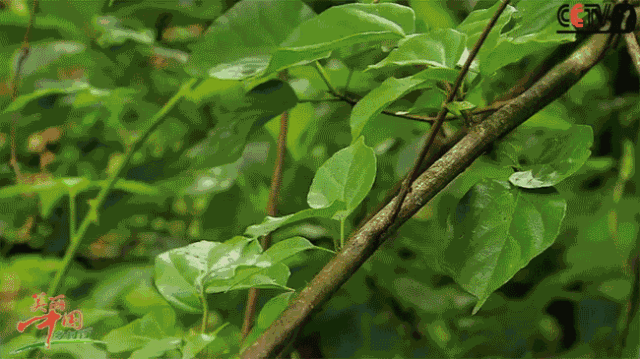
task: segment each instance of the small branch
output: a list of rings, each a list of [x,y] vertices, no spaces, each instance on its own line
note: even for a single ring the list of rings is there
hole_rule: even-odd
[[[422,173],[435,162],[439,158],[443,155],[462,139],[467,133],[465,129],[461,129],[451,136],[444,138],[441,145],[433,148],[427,155],[421,165],[420,170]],[[366,217],[358,224],[357,228],[361,227],[371,219],[377,213],[389,204],[398,194],[405,179],[401,181],[397,182],[392,190],[388,192],[385,198],[371,214]]]
[[[437,134],[441,128],[448,110],[447,105],[454,100],[455,96],[463,81],[472,63],[479,51],[492,28],[494,27],[498,19],[509,4],[510,0],[503,0],[501,5],[485,28],[468,57],[457,78],[453,87],[449,89],[449,93],[438,115],[435,123],[429,132],[422,148],[409,175],[405,179],[399,194],[390,218],[389,225],[392,225],[399,212],[403,202],[411,188],[411,184],[415,179],[419,172],[420,166],[430,149],[434,141]]]
[[[640,76],[640,47],[637,40],[636,35],[632,32],[624,34],[624,36],[627,46],[628,52],[637,71]]]
[[[107,183],[100,191],[95,199],[90,201],[91,205],[89,211],[85,216],[77,231],[73,237],[71,237],[71,242],[65,253],[62,266],[51,283],[47,294],[54,297],[58,292],[61,281],[67,271],[70,264],[74,257],[85,234],[92,222],[96,220],[99,210],[123,169],[127,166],[133,154],[137,151],[152,132],[161,124],[163,119],[169,112],[190,90],[198,79],[191,79],[185,82],[177,93],[165,104],[163,108],[152,117],[149,121],[150,125],[141,136],[134,140],[132,144],[128,145],[123,159],[119,166],[112,172],[107,179]]]
[[[35,21],[35,14],[37,6],[37,0],[33,0],[32,10],[29,19],[18,58],[15,74],[10,82],[9,86],[11,90],[11,102],[16,101],[19,91],[19,82],[23,67],[30,52],[29,35]],[[16,175],[17,183],[23,183],[23,178],[19,168],[17,159],[16,128],[20,116],[17,110],[13,115],[11,125],[11,132],[10,136],[11,146],[11,154],[10,163]]]
[[[282,180],[284,169],[284,161],[286,153],[286,140],[288,129],[288,118],[289,114],[286,110],[280,117],[280,130],[277,145],[277,156],[273,172],[267,208],[267,214],[274,217],[277,216],[277,207],[281,189]],[[241,330],[242,339],[244,340],[250,332],[253,326],[259,293],[259,289],[252,287],[249,291],[242,329]],[[263,237],[261,243],[263,250],[269,249],[271,242],[271,232]],[[280,74],[280,79],[287,82],[287,76],[285,71]]]
[[[402,114],[400,113],[387,110],[383,110],[382,114],[413,121],[431,123],[437,120],[437,116],[426,116]],[[345,102],[353,106],[354,106],[359,102],[342,95],[338,95],[338,98],[324,99],[312,99],[300,100],[299,103],[312,103],[335,102]],[[510,101],[498,101],[486,107],[473,110],[470,114],[476,115],[495,112],[508,103]],[[459,119],[459,117],[454,115],[447,115],[444,121],[450,121]]]
[[[327,86],[329,90],[330,93],[336,97],[341,98],[343,98],[342,97],[336,89],[331,83],[329,79],[328,75],[322,66],[318,61],[315,61],[314,64],[315,67],[320,76]]]
[[[315,309],[341,287],[383,243],[389,236],[417,212],[486,150],[487,146],[514,129],[533,115],[558,98],[574,85],[596,64],[601,60],[608,48],[608,35],[597,34],[591,37],[565,61],[557,65],[522,94],[481,123],[473,127],[466,136],[415,180],[394,222],[389,225],[394,203],[390,203],[380,211],[369,221],[352,235],[343,248],[313,279],[289,305],[277,320],[250,346],[241,355],[241,359],[274,357],[286,344],[287,339],[308,319]],[[429,246],[436,238],[427,238],[424,245]],[[397,196],[393,201],[398,202]]]

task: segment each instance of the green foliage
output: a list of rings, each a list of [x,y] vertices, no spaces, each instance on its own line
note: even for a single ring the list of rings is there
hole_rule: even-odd
[[[466,59],[501,2],[435,1],[255,1],[39,1],[29,37],[29,53],[17,78],[18,97],[11,98],[23,39],[30,20],[31,2],[20,0],[0,5],[0,273],[1,357],[130,358],[236,358],[268,329],[349,237],[408,173],[430,126],[424,119],[439,112]],[[640,312],[626,313],[636,290],[628,261],[637,251],[640,216],[638,205],[638,75],[628,72],[626,48],[615,48],[572,89],[493,144],[383,244],[296,334],[324,357],[633,357],[639,349]],[[527,86],[565,58],[580,36],[557,33],[559,1],[520,0],[511,3],[497,21],[451,103],[441,134],[448,137],[461,130],[469,131],[492,110],[485,108],[514,86]],[[65,295],[69,308],[81,310],[90,338],[52,340],[52,349],[45,349],[39,331],[17,333],[15,324],[36,315],[33,296],[48,290]],[[277,202],[278,215],[266,216],[282,117],[288,119],[281,187]],[[249,288],[261,288],[255,324],[244,340],[240,332]],[[273,244],[264,249],[258,240],[268,235]],[[15,151],[20,177],[9,164]]]

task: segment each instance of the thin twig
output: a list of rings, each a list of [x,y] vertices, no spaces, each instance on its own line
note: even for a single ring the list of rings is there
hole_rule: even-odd
[[[10,82],[9,86],[11,90],[11,102],[16,101],[19,91],[19,83],[22,70],[30,51],[29,35],[35,21],[35,14],[37,6],[37,0],[33,0],[32,10],[29,19],[18,58],[15,74]],[[17,183],[23,183],[23,178],[18,165],[16,146],[16,129],[19,118],[19,112],[15,111],[12,117],[10,138],[11,144],[11,154],[10,163],[16,175]]]
[[[76,233],[72,238],[63,258],[62,266],[54,278],[49,287],[47,294],[54,297],[58,292],[60,283],[76,253],[83,238],[91,223],[95,222],[98,217],[99,210],[113,186],[118,179],[119,175],[129,163],[132,156],[143,144],[148,137],[162,122],[165,117],[173,108],[190,90],[197,80],[195,78],[189,80],[182,85],[180,89],[149,121],[150,125],[141,136],[134,140],[132,144],[128,145],[123,158],[119,166],[108,176],[105,187],[102,187],[95,199],[90,201],[91,205],[89,211],[85,216]]]
[[[389,204],[353,234],[345,246],[313,279],[259,338],[241,353],[241,359],[274,357],[283,346],[292,333],[307,320],[316,308],[328,299],[360,268],[394,231],[401,226],[479,157],[491,143],[510,132],[536,113],[561,96],[574,85],[596,64],[601,60],[609,46],[609,35],[598,34],[593,36],[587,41],[566,60],[557,65],[522,94],[481,123],[473,127],[467,135],[414,181],[411,192],[407,196],[395,221],[389,226],[393,202]],[[424,246],[431,245],[427,239]]]
[[[637,71],[640,76],[640,47],[637,40],[636,36],[633,32],[624,34],[624,36],[627,46],[628,52]]]
[[[437,119],[437,116],[425,116],[404,114],[399,112],[395,112],[387,110],[383,110],[381,113],[389,116],[420,122],[434,123]],[[299,103],[312,103],[335,102],[345,102],[353,106],[354,106],[359,102],[340,94],[339,93],[337,98],[323,99],[307,99],[299,100]],[[475,115],[495,112],[508,103],[508,101],[498,101],[488,106],[471,111],[471,115]],[[450,121],[459,119],[461,117],[451,114],[447,114],[444,121]]]
[[[280,129],[277,146],[277,156],[273,172],[267,208],[267,214],[274,217],[277,216],[277,208],[280,195],[282,180],[284,169],[284,161],[286,153],[286,140],[288,128],[288,111],[284,111],[280,118]],[[241,333],[243,341],[250,332],[253,326],[259,292],[259,288],[251,288],[249,291]],[[261,243],[263,250],[269,249],[271,242],[271,232],[262,238]],[[287,81],[287,75],[285,70],[280,75],[281,81]]]
[[[451,136],[443,139],[443,143],[439,146],[433,148],[427,155],[421,165],[420,170],[422,172],[430,166],[439,158],[443,155],[462,139],[466,135],[467,131],[463,129],[456,132]],[[404,181],[404,180],[397,182],[392,190],[388,192],[384,200],[379,204],[377,208],[373,211],[358,224],[357,228],[361,227],[371,219],[377,213],[389,204],[398,194]],[[405,176],[408,177],[409,173]]]
[[[456,94],[466,75],[472,63],[489,33],[495,25],[499,17],[509,4],[510,0],[503,0],[501,5],[485,28],[468,57],[458,76],[454,85],[450,90],[448,95],[438,115],[435,123],[428,133],[427,138],[414,165],[409,174],[404,181],[396,203],[392,212],[390,223],[393,223],[399,212],[403,202],[411,188],[411,184],[415,179],[419,173],[420,166],[432,145],[434,140],[442,125],[448,111],[447,106],[455,98]]]

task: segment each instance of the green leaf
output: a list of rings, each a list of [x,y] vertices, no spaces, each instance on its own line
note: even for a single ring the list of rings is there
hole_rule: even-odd
[[[221,1],[185,2],[178,0],[150,1],[146,0],[136,4],[128,2],[124,8],[118,10],[118,15],[123,15],[122,18],[132,18],[140,17],[140,13],[146,15],[150,12],[149,16],[155,20],[155,11],[166,13],[183,14],[190,17],[201,19],[215,19],[221,14],[225,7],[225,3]]]
[[[94,16],[100,14],[103,4],[98,1],[72,0],[62,2],[57,0],[45,0],[38,2],[38,8],[40,13],[53,15],[65,20],[67,20],[59,25],[66,27],[68,31],[76,32],[83,36],[79,38],[88,42],[88,37],[82,29],[87,27],[91,22]],[[68,26],[67,21],[75,25],[75,29]]]
[[[235,277],[231,280],[208,280],[206,286],[206,293],[214,293],[227,292],[231,290],[242,290],[251,288],[272,289],[280,289],[292,291],[293,289],[287,287],[286,284],[289,278],[290,274],[289,268],[283,263],[275,263],[265,267],[257,267],[239,268],[235,274]]]
[[[553,186],[570,176],[580,169],[587,160],[591,153],[590,148],[593,143],[593,129],[589,126],[576,125],[567,130],[552,130],[541,127],[520,127],[497,144],[494,148],[494,154],[500,164],[517,168],[517,170],[509,179],[512,184],[525,188],[536,188]]]
[[[16,111],[23,109],[26,106],[33,101],[47,96],[59,94],[68,94],[77,92],[90,87],[87,83],[77,82],[71,86],[65,87],[54,87],[39,89],[31,93],[24,95],[19,96],[16,100],[11,103],[7,108],[0,113],[0,116]]]
[[[293,89],[286,83],[276,80],[272,80],[259,85],[246,94],[241,82],[212,79],[208,79],[192,91],[187,100],[191,100],[191,106],[201,106],[207,113],[202,115],[216,120],[215,126],[208,134],[207,138],[197,144],[187,151],[183,159],[191,169],[200,169],[218,166],[236,161],[241,155],[249,136],[274,117],[295,106],[297,99]]]
[[[154,340],[179,340],[179,338],[166,338],[181,334],[176,325],[176,315],[172,308],[165,307],[160,309],[156,308],[141,318],[135,320],[123,327],[115,329],[108,333],[103,339],[107,344],[107,349],[112,353],[116,353],[128,351],[132,351],[139,348],[144,347],[150,343],[158,343]]]
[[[493,291],[504,284],[531,260],[550,246],[558,235],[561,224],[566,212],[566,202],[553,187],[533,191],[520,189],[511,185],[507,181],[483,180],[473,187],[460,201],[451,219],[453,227],[453,235],[448,246],[439,261],[441,266],[468,292],[480,298],[473,311],[474,315]]]
[[[66,188],[58,183],[45,191],[42,191],[38,193],[40,201],[40,213],[43,218],[47,218],[50,216],[51,212],[54,207],[59,201],[67,192]]]
[[[275,0],[241,0],[211,25],[202,39],[192,47],[192,52],[188,65],[195,75],[202,77],[215,77],[220,79],[239,80],[253,75],[265,69],[269,61],[269,55],[282,42],[286,39],[295,28],[303,22],[315,16],[312,10],[300,0],[283,1]]]
[[[227,344],[223,337],[219,336],[220,331],[227,327],[228,323],[226,323],[218,327],[212,334],[190,333],[184,338],[185,344],[182,350],[183,355],[182,359],[192,359],[196,357],[196,355],[211,344],[226,348]],[[206,353],[210,355],[212,353]]]
[[[378,115],[390,104],[394,101],[415,90],[429,81],[444,81],[454,83],[458,74],[457,70],[442,68],[429,68],[413,76],[404,78],[398,79],[392,77],[387,79],[378,87],[371,91],[357,103],[352,112],[350,121],[352,137],[354,142],[359,138],[368,122],[373,118]]]
[[[377,41],[396,41],[414,32],[415,17],[412,8],[394,4],[349,4],[330,8],[314,18],[306,21],[296,28],[286,41],[280,44],[280,48],[274,52],[263,77],[293,66],[305,64],[313,61],[329,57],[332,51],[351,46],[359,43]]]
[[[245,345],[247,346],[254,342],[281,314],[287,307],[291,299],[295,293],[293,292],[286,292],[272,298],[267,302],[261,310],[255,324],[250,333],[244,341]]]
[[[97,44],[103,48],[111,46],[124,44],[128,39],[138,43],[148,45],[153,44],[155,41],[154,32],[150,29],[146,29],[134,30],[123,25],[120,19],[112,15],[95,17],[94,25],[95,29],[101,34],[96,40]]]
[[[155,280],[156,286],[165,299],[178,308],[185,311],[193,313],[202,313],[202,306],[200,300],[200,293],[195,286],[196,280],[201,280],[208,268],[206,259],[209,254],[219,248],[227,249],[223,243],[201,241],[182,248],[178,248],[158,255],[155,260]]]
[[[296,222],[313,218],[325,218],[330,219],[345,206],[341,203],[334,203],[331,207],[316,209],[312,208],[303,210],[287,216],[279,217],[274,217],[266,216],[263,222],[260,224],[250,226],[246,229],[245,234],[253,238],[266,235],[282,227]]]
[[[310,249],[317,249],[326,250],[332,253],[334,252],[321,247],[316,247],[310,242],[306,239],[302,237],[297,236],[284,240],[280,241],[276,243],[264,252],[275,262],[280,262],[285,260],[303,251]]]
[[[426,32],[430,30],[441,28],[451,28],[455,27],[456,23],[455,17],[450,12],[447,8],[446,0],[433,0],[429,1],[411,0],[408,2],[416,14],[416,26],[419,32]]]
[[[131,354],[130,359],[152,359],[160,357],[168,351],[174,350],[179,348],[182,342],[182,338],[170,337],[169,338],[155,339],[149,340],[144,347],[135,351]]]
[[[281,262],[285,259],[302,251],[314,248],[309,242],[299,238],[292,238],[283,245],[276,246],[268,253],[263,252],[257,240],[237,236],[223,243],[202,241],[180,248],[173,249],[160,255],[156,259],[156,285],[160,293],[171,303],[178,308],[190,312],[200,312],[203,292],[210,293],[217,293],[252,288],[273,288],[291,290],[286,285],[290,272],[287,266]],[[275,258],[270,257],[272,253]]]
[[[351,145],[337,152],[319,168],[313,180],[307,197],[307,201],[310,207],[316,209],[327,208],[336,202],[344,203],[346,211],[350,213],[357,207],[371,189],[376,176],[376,157],[374,151],[364,143],[364,137],[361,137]]]
[[[34,21],[34,28],[41,30],[48,30],[51,32],[56,33],[50,30],[57,30],[61,36],[67,39],[78,40],[85,42],[87,41],[87,35],[78,27],[71,22],[63,18],[45,12],[45,15],[36,15]],[[17,26],[26,28],[29,24],[29,11],[22,14],[16,14],[16,12],[8,11],[0,11],[0,26]]]
[[[377,69],[391,66],[426,65],[454,69],[466,47],[466,35],[453,29],[440,29],[424,34],[411,35],[400,41],[397,48],[391,51],[388,57],[375,65],[371,65],[368,69]]]
[[[475,105],[467,101],[455,101],[447,104],[447,107],[449,111],[457,116],[461,116],[462,115],[462,111],[468,111],[472,110],[478,106]]]
[[[113,189],[122,190],[134,194],[138,194],[152,196],[156,196],[160,194],[160,192],[157,187],[141,182],[129,180],[120,179],[114,184]],[[101,181],[102,186],[106,186],[106,181]]]

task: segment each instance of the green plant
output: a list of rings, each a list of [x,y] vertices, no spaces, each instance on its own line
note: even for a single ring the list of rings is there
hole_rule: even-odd
[[[322,355],[339,357],[632,356],[639,350],[637,237],[640,214],[635,191],[638,138],[637,88],[607,83],[609,76],[630,76],[618,62],[628,53],[639,58],[635,36],[606,34],[589,36],[556,33],[558,1],[481,1],[475,7],[445,8],[443,1],[405,3],[370,2],[335,5],[317,12],[322,2],[241,0],[229,7],[226,2],[96,2],[43,0],[31,7],[17,0],[0,9],[0,41],[4,43],[0,123],[0,218],[2,292],[8,300],[0,356],[68,355],[81,358],[155,358],[315,356],[297,343],[322,325],[332,328],[338,344],[316,339]],[[63,337],[40,343],[36,331],[16,333],[15,325],[34,315],[28,304],[46,289],[47,296],[66,295],[81,312],[91,338]],[[555,312],[568,301],[583,317],[569,328]],[[46,252],[64,250],[63,258],[24,254],[23,243]],[[619,148],[605,148],[610,127],[624,138]],[[510,302],[513,282],[528,287],[527,295]],[[594,191],[587,189],[594,178],[606,184]],[[581,338],[565,346],[571,329]],[[496,344],[513,335],[518,338],[507,345]],[[603,316],[589,316],[594,305]]]

